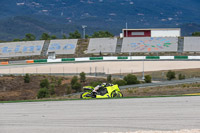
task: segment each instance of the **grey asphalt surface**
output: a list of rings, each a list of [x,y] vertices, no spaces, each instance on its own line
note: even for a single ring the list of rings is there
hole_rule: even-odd
[[[0,103],[0,133],[85,133],[108,132],[128,132],[142,130],[163,130],[161,131],[170,130],[193,129],[200,129],[200,96],[195,96],[191,97],[179,97],[157,98],[126,99],[116,99],[94,100],[85,100],[63,101],[42,102],[20,103]]]

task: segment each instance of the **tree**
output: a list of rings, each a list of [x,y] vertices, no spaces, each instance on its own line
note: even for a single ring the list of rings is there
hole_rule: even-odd
[[[200,32],[195,32],[191,34],[193,35],[191,36],[200,36]]]
[[[57,86],[61,86],[62,82],[63,79],[61,78],[59,78],[57,82]]]
[[[166,75],[167,79],[167,80],[171,80],[177,78],[175,76],[175,72],[170,70],[171,71],[168,71]]]
[[[74,33],[69,33],[69,39],[77,39],[81,38],[81,35],[78,31],[77,29]]]
[[[47,33],[43,33],[40,39],[41,40],[50,40],[51,38],[51,36]]]
[[[70,86],[67,85],[66,89],[66,93],[68,94],[72,94],[70,93],[72,92]]]
[[[138,81],[136,76],[131,74],[128,74],[128,75],[124,77],[124,79],[127,83],[127,85],[136,84],[138,84],[140,82]]]
[[[86,77],[84,72],[81,72],[80,75],[80,80],[81,82],[85,82],[86,81]]]
[[[49,92],[47,88],[41,88],[38,92],[37,96],[40,100],[40,98],[45,98],[49,97]]]
[[[77,92],[81,90],[81,84],[78,82],[76,82],[72,87],[72,89],[76,90]]]
[[[94,34],[90,37],[95,38],[99,38],[110,37],[114,37],[114,35],[107,31],[97,31],[99,32],[94,32]]]
[[[62,39],[67,39],[66,35],[64,33],[62,36]]]
[[[181,80],[185,79],[185,75],[179,74],[178,76],[179,80]]]
[[[110,83],[112,82],[112,75],[108,75],[107,78],[107,82]]]
[[[146,75],[144,80],[145,80],[146,83],[151,83],[152,81],[152,79],[150,75]]]
[[[12,40],[15,42],[20,41],[22,40],[18,38],[17,38]]]
[[[24,40],[27,41],[34,41],[36,39],[35,35],[31,34],[32,33],[27,33],[25,36]]]
[[[24,77],[24,83],[29,83],[30,81],[30,75],[28,74],[27,73]]]
[[[85,35],[86,40],[87,38],[91,38],[90,37],[89,35]]]
[[[51,38],[52,39],[57,39],[56,35],[52,35]]]
[[[41,88],[45,88],[49,89],[50,85],[49,81],[47,80],[49,79],[44,79],[40,82],[40,86]]]
[[[77,81],[78,83],[78,77],[76,76],[74,76],[71,81],[71,86],[73,86]]]

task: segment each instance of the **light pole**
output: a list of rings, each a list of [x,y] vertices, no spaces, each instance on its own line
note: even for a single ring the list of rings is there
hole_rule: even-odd
[[[126,37],[128,37],[128,23],[126,21]]]
[[[144,74],[144,58],[143,61],[143,69],[142,80],[144,80],[145,79]]]
[[[86,25],[82,25],[83,31],[83,39],[85,39],[85,29],[87,26]]]

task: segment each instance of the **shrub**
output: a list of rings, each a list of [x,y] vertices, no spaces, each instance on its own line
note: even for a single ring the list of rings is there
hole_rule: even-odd
[[[108,75],[107,78],[107,82],[110,83],[112,82],[112,75]]]
[[[127,84],[128,83],[124,80],[115,80],[111,83],[116,84],[118,84],[118,86],[123,86]]]
[[[128,74],[128,75],[124,77],[124,79],[127,83],[127,85],[135,84],[139,84],[139,81],[138,81],[136,76],[131,74]]]
[[[94,82],[91,82],[90,85],[94,87],[95,87],[100,84],[102,84],[102,82],[98,81]]]
[[[27,73],[24,77],[24,83],[29,83],[30,81],[30,75],[28,74]]]
[[[179,80],[181,80],[185,79],[185,75],[179,74],[178,76]]]
[[[166,75],[167,79],[167,80],[171,80],[177,78],[175,76],[175,72],[173,71],[168,71]]]
[[[62,78],[59,78],[57,82],[57,86],[61,86],[62,82]]]
[[[67,86],[66,88],[66,92],[67,94],[71,94],[71,90],[70,86]]]
[[[41,88],[38,92],[37,96],[40,100],[40,98],[45,98],[49,97],[49,92],[47,88]]]
[[[40,86],[41,88],[45,88],[49,89],[50,84],[48,80],[49,79],[44,79],[40,82]]]
[[[80,75],[80,82],[85,82],[86,81],[86,77],[84,72],[81,72]]]
[[[74,76],[71,81],[71,86],[72,86],[76,83],[78,82],[78,77],[76,76]]]
[[[76,90],[77,92],[81,90],[81,84],[77,82],[73,85],[72,84],[72,89]]]
[[[144,80],[145,80],[146,83],[151,83],[152,81],[152,79],[150,75],[146,75]]]
[[[53,88],[52,87],[49,91],[50,96],[51,95],[54,95],[55,93],[55,89]]]

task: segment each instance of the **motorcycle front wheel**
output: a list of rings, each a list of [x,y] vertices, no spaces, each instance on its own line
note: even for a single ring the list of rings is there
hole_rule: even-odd
[[[111,96],[112,98],[116,98],[123,97],[123,94],[121,92],[117,91],[113,92],[112,91]]]
[[[81,92],[80,98],[83,99],[89,99],[93,97],[89,96],[92,94],[89,92],[83,92],[82,94]]]

